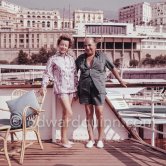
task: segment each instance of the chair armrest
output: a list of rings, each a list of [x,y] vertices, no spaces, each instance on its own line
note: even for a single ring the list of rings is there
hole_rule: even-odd
[[[0,130],[10,129],[11,127],[12,126],[6,125],[0,125]]]
[[[30,106],[26,106],[23,111],[23,115],[27,116],[26,115],[29,107],[33,112],[35,112],[33,113],[40,114],[41,112],[45,112],[45,110],[38,110]]]
[[[4,111],[9,112],[11,111],[8,109],[0,108],[0,111]]]
[[[38,110],[30,106],[28,107],[30,108],[37,113],[45,112],[45,110]]]

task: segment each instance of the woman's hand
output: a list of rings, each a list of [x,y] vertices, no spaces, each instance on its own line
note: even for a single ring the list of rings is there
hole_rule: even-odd
[[[41,88],[40,88],[38,92],[43,96],[46,94],[47,90],[47,89],[43,87]]]
[[[78,99],[78,95],[76,91],[73,98],[74,102],[75,101]]]

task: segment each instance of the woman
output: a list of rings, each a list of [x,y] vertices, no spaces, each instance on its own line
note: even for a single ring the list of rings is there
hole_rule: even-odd
[[[46,86],[48,85],[49,81],[49,80],[53,80],[54,84],[54,91],[56,95],[60,100],[61,105],[63,109],[62,117],[61,138],[61,142],[63,147],[67,148],[71,148],[73,143],[68,140],[67,133],[68,127],[68,123],[72,115],[72,109],[71,107],[73,98],[76,96],[77,86],[77,79],[78,81],[77,74],[75,64],[75,60],[74,56],[69,53],[69,48],[71,48],[72,44],[72,39],[67,35],[61,35],[58,40],[57,43],[58,50],[57,53],[48,60],[46,68],[43,75],[42,87],[40,91],[41,93],[45,93],[46,91]]]

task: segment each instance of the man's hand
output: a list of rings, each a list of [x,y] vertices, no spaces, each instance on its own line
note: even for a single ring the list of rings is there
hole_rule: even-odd
[[[119,82],[122,86],[127,88],[127,85],[126,84],[128,83],[122,80],[119,81]]]

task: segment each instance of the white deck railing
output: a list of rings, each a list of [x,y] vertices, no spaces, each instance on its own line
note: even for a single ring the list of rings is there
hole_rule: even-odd
[[[41,78],[42,76],[43,71],[46,67],[47,66],[43,66],[27,65],[0,65],[0,80],[1,82],[6,80],[10,80],[10,79],[14,78],[18,80],[21,80],[32,79],[34,83],[34,79],[37,78]],[[12,70],[16,70],[16,72],[4,72],[3,74],[2,70],[5,69],[9,71]]]
[[[119,114],[122,116],[137,117],[137,118],[146,117],[150,117],[151,119],[151,128],[139,124],[133,124],[134,127],[138,127],[143,128],[152,132],[151,137],[151,144],[154,148],[155,144],[155,133],[157,133],[161,134],[166,135],[166,132],[163,132],[155,129],[155,118],[164,119],[166,120],[166,107],[165,110],[165,114],[163,115],[156,115],[154,111],[155,107],[155,105],[160,103],[166,105],[166,99],[160,96],[155,96],[154,86],[153,88],[152,86],[151,91],[151,98],[145,99],[142,95],[142,98],[136,97],[138,98],[126,98],[122,95],[123,91],[121,94],[118,93],[113,96],[115,94],[110,92],[110,100],[115,109],[121,110],[125,109],[126,111],[122,111],[123,112]],[[132,103],[136,102],[140,102],[140,100],[142,104],[146,104],[147,103],[151,105],[151,113],[147,113],[135,111],[127,111],[127,110],[127,109],[132,108],[127,105],[127,102]],[[137,105],[137,107],[142,107],[139,105]],[[116,89],[114,89],[115,92],[116,94]],[[158,98],[155,98],[156,97]]]

